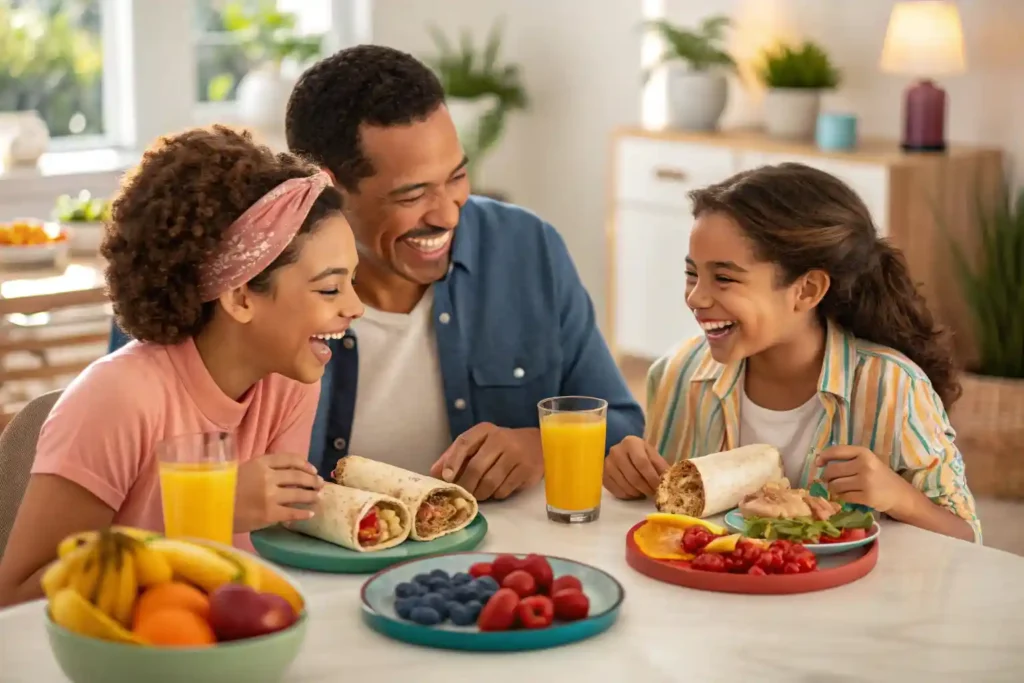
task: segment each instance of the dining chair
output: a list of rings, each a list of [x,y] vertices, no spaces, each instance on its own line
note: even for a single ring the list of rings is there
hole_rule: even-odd
[[[41,395],[29,402],[7,425],[0,436],[0,557],[2,557],[29,479],[31,468],[35,457],[37,443],[42,426],[63,390],[56,390]]]

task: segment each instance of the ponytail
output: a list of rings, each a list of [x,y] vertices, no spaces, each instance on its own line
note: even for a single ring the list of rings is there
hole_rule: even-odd
[[[947,331],[937,326],[922,296],[912,279],[902,253],[884,240],[876,239],[874,257],[867,270],[845,290],[838,288],[829,290],[819,308],[823,316],[833,321],[857,337],[892,348],[904,354],[924,371],[948,411],[962,394]]]

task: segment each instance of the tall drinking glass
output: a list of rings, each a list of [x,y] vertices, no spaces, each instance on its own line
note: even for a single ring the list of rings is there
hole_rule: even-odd
[[[548,519],[564,523],[578,523],[595,521],[599,518],[605,452],[607,403],[604,399],[576,396],[545,398],[538,405],[545,472],[545,487]]]
[[[223,431],[178,436],[156,444],[165,531],[168,537],[195,537],[232,545],[233,526],[238,464],[232,435]]]

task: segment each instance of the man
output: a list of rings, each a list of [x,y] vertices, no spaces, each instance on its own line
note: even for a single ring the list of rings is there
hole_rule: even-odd
[[[293,90],[287,109],[287,142],[293,152],[307,156],[330,173],[344,195],[346,211],[361,255],[355,287],[367,310],[345,338],[330,342],[334,356],[324,377],[309,459],[327,478],[341,457],[353,453],[460,483],[480,499],[503,499],[542,480],[543,464],[537,413],[537,401],[555,395],[590,395],[608,400],[607,444],[643,433],[643,413],[629,392],[596,326],[593,306],[560,236],[552,227],[522,208],[470,195],[465,157],[436,76],[413,56],[384,46],[362,45],[340,51],[309,68]]]

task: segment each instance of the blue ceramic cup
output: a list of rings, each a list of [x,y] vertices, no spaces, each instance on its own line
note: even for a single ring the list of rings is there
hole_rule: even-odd
[[[853,114],[833,113],[822,113],[818,116],[816,131],[816,142],[818,147],[823,150],[838,151],[855,149],[857,141],[857,119]]]

